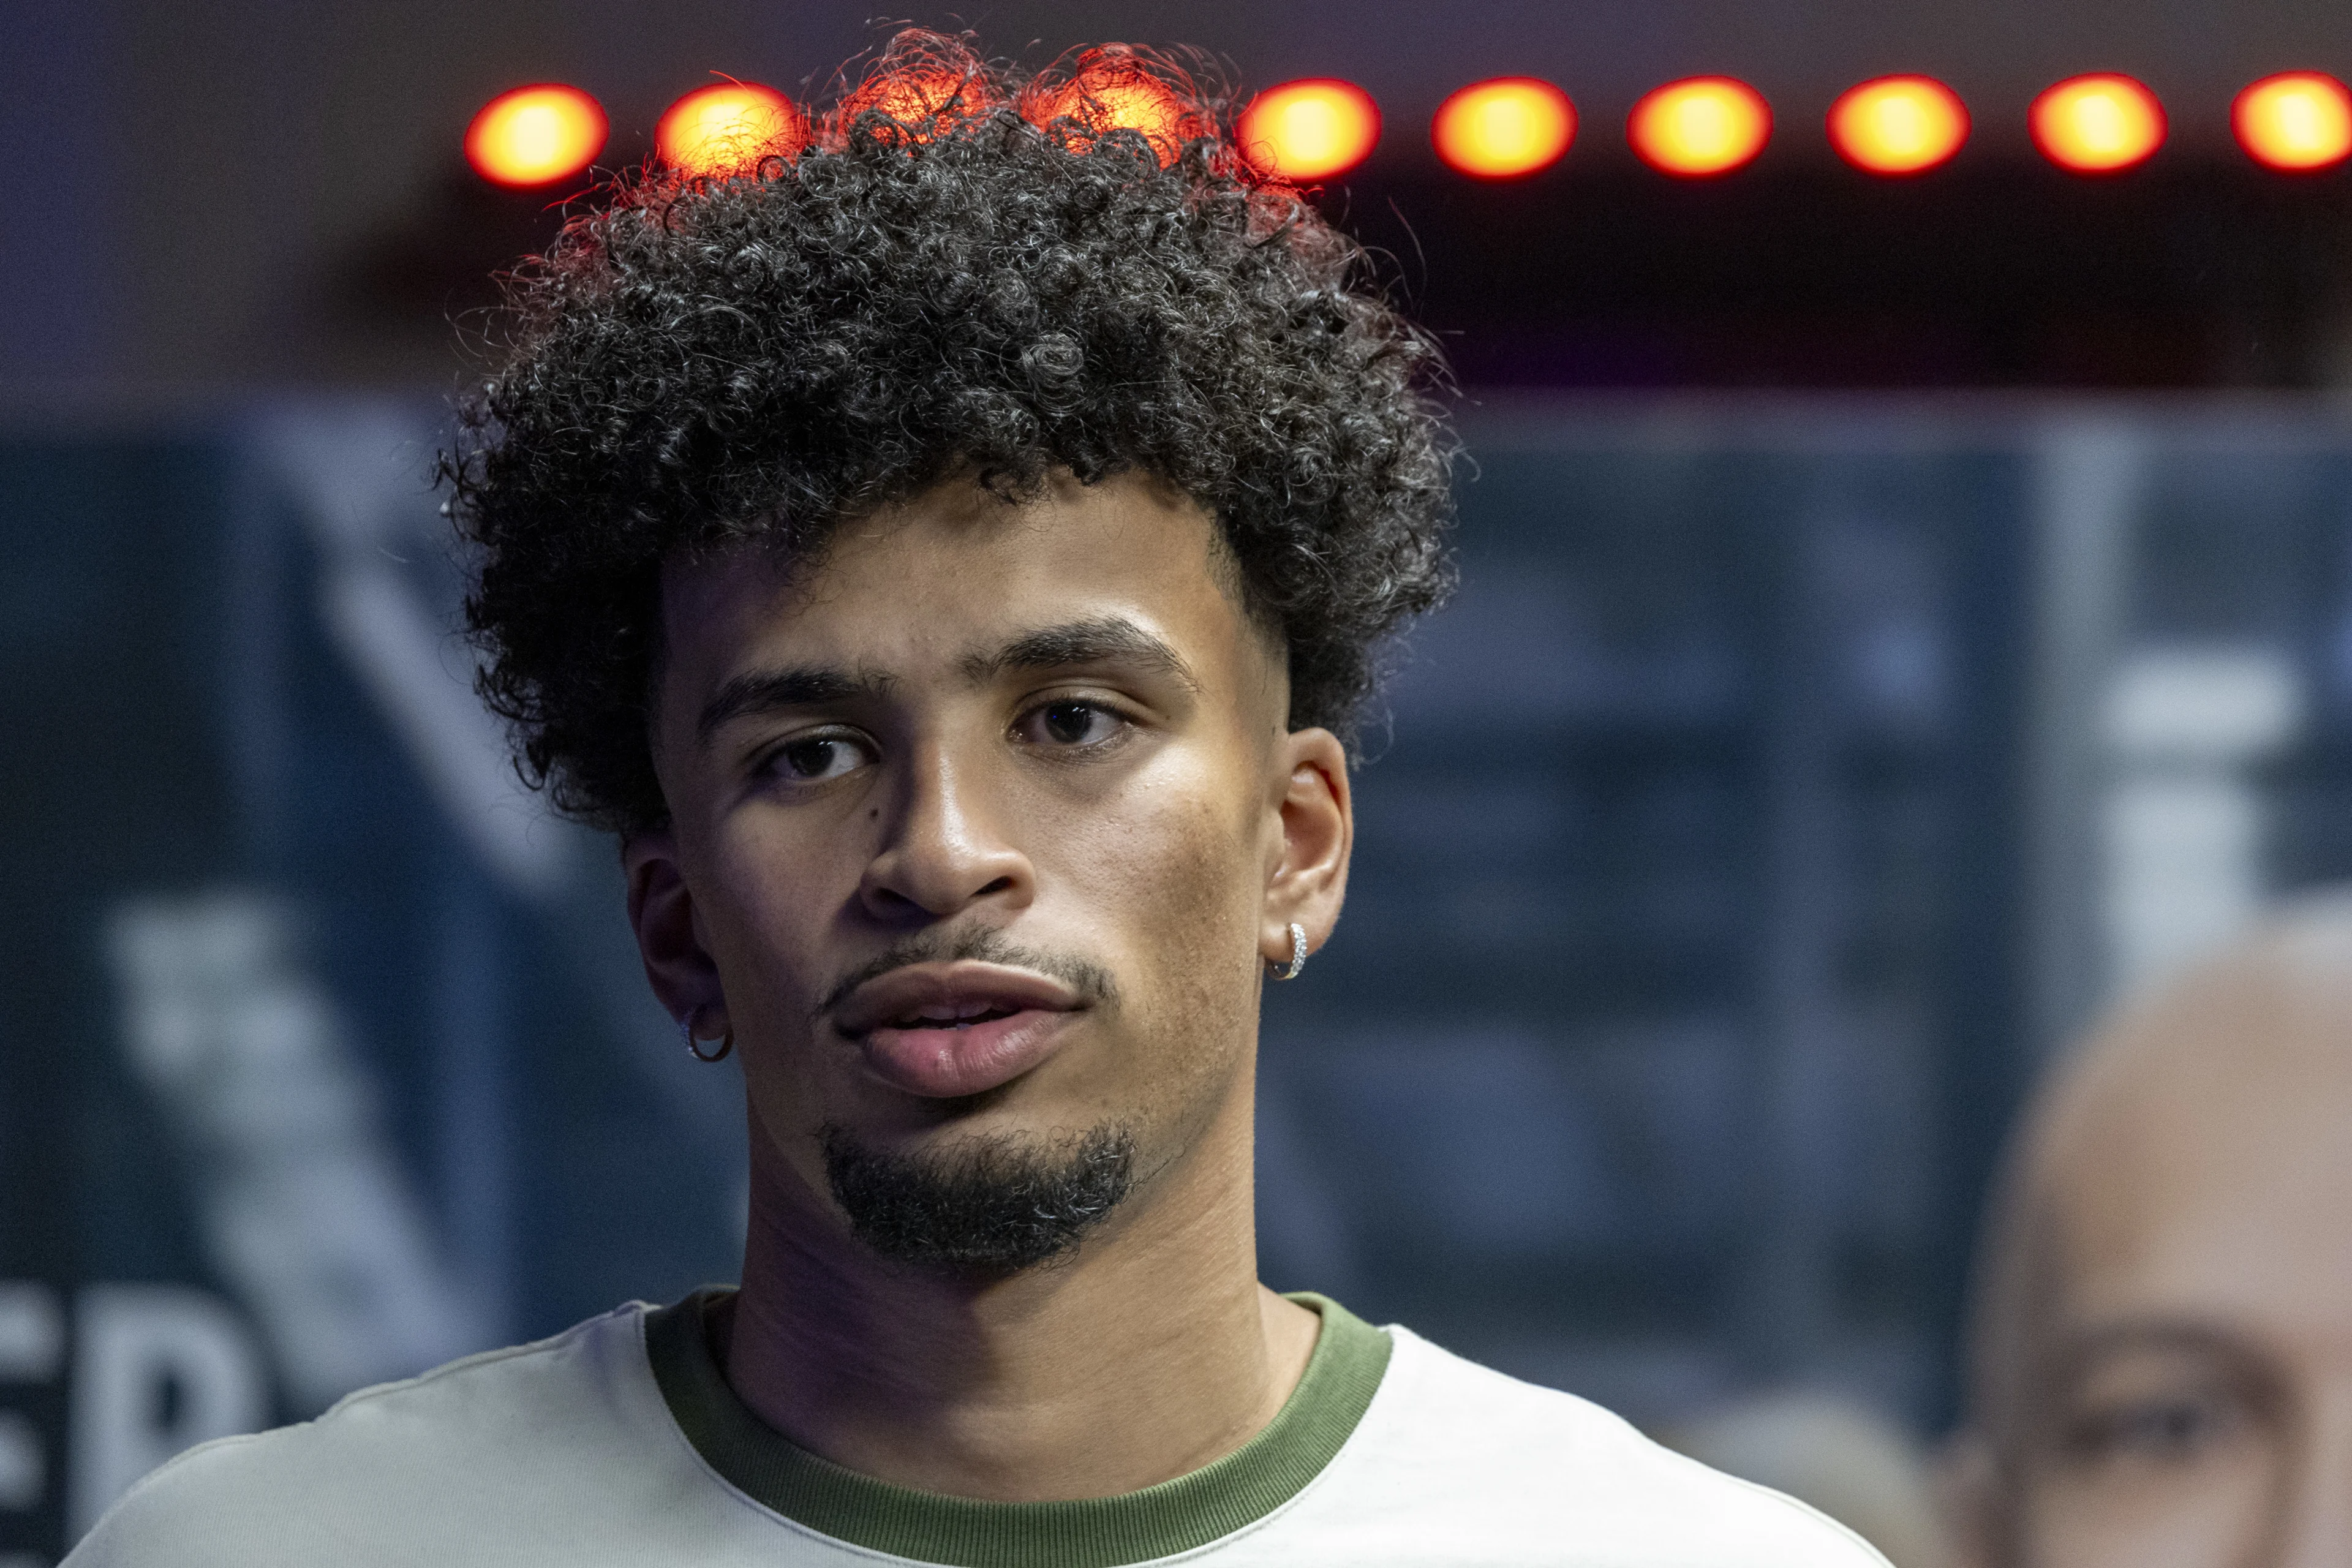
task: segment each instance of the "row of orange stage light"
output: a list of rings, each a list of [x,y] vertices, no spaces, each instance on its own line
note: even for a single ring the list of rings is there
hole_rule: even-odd
[[[1444,162],[1465,174],[1491,181],[1527,176],[1559,162],[1575,140],[1579,117],[1570,97],[1548,81],[1517,76],[1473,83],[1446,99],[1433,120],[1432,141]],[[1756,159],[1773,135],[1772,110],[1758,90],[1730,77],[1704,76],[1667,83],[1642,98],[1628,118],[1628,142],[1645,163],[1670,175],[1697,179],[1727,174]],[[1271,88],[1245,107],[1236,127],[1243,151],[1269,174],[1297,182],[1328,178],[1354,168],[1380,140],[1381,118],[1371,96],[1349,81],[1314,78]],[[596,100],[574,87],[541,83],[499,95],[477,115],[466,136],[468,159],[483,176],[503,185],[538,187],[580,175],[603,150],[609,125]],[[1950,161],[1970,135],[1970,117],[1958,95],[1929,76],[1897,74],[1861,83],[1839,97],[1827,116],[1829,142],[1849,163],[1876,175],[1914,175]],[[2034,144],[2054,164],[2086,175],[2121,171],[2146,162],[2166,141],[2168,117],[2156,93],[2126,75],[2096,72],[2054,83],[2032,102],[2028,120]],[[2242,149],[2257,163],[2284,172],[2326,169],[2352,158],[2352,91],[2332,76],[2298,70],[2267,77],[2245,88],[2232,103],[2232,128]],[[801,110],[772,89],[730,80],[687,94],[664,113],[656,132],[656,156],[689,173],[714,173],[739,161],[742,147],[772,143],[786,126],[806,126]],[[1156,132],[1158,107],[1147,105],[1136,128]]]

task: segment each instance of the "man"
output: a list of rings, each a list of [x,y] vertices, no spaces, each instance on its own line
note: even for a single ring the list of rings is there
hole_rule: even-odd
[[[1357,283],[1360,256],[1294,194],[1252,174],[1174,74],[1116,49],[1024,85],[934,37],[898,40],[814,140],[750,149],[728,178],[645,180],[577,226],[525,283],[514,360],[487,392],[455,507],[481,556],[472,616],[491,660],[484,685],[562,805],[619,832],[646,973],[698,1057],[740,1056],[752,1133],[751,1215],[741,1288],[607,1315],[551,1340],[356,1395],[311,1425],[202,1449],[151,1479],[99,1527],[77,1563],[1118,1563],[1869,1564],[1868,1548],[1799,1505],[1667,1455],[1601,1410],[1492,1373],[1316,1297],[1276,1297],[1255,1279],[1251,1175],[1254,1047],[1263,977],[1295,974],[1339,918],[1352,833],[1345,737],[1381,637],[1442,596],[1447,452],[1421,390],[1437,367],[1427,342]]]
[[[1955,1451],[1952,1494],[1966,1561],[1985,1568],[2301,1568],[2352,1563],[2352,901],[2308,902],[2250,941],[2114,1019],[2064,1068],[2031,1120],[1989,1247],[1968,1426]]]

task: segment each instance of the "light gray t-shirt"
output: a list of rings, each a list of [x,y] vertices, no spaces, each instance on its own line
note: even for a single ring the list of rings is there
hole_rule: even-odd
[[[879,1568],[912,1563],[988,1568],[1097,1568],[1177,1562],[1210,1568],[1565,1565],[1574,1568],[1885,1568],[1861,1539],[1792,1500],[1713,1471],[1654,1445],[1599,1406],[1465,1362],[1401,1328],[1374,1329],[1323,1298],[1300,1297],[1324,1321],[1301,1384],[1269,1426],[1235,1453],[1162,1485],[1113,1498],[1024,1505],[952,1499],[892,1486],[834,1466],[768,1429],[733,1395],[710,1349],[709,1312],[723,1295],[706,1291],[666,1310],[632,1304],[534,1344],[468,1358],[410,1381],[354,1393],[316,1421],[192,1449],[132,1489],[67,1560],[67,1568]]]

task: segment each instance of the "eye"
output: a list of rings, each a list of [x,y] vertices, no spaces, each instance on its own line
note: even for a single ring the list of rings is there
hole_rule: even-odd
[[[2181,1393],[2126,1401],[2085,1413],[2072,1424],[2067,1444],[2078,1456],[2094,1462],[2134,1461],[2145,1464],[2177,1465],[2193,1462],[2236,1437],[2252,1425],[2249,1413],[2226,1392]]]
[[[866,750],[857,741],[845,735],[821,734],[790,741],[772,754],[769,771],[799,784],[820,783],[845,775],[866,761]]]
[[[1080,747],[1099,745],[1118,738],[1128,723],[1119,714],[1096,702],[1069,700],[1045,704],[1027,712],[1016,726],[1016,734],[1032,743],[1058,747]]]

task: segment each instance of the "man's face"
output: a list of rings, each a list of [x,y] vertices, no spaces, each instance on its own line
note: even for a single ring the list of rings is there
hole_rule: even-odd
[[[2275,1031],[2306,1029],[2311,1021],[2261,1004],[2252,1015],[2184,1019],[2196,1040],[2152,1042],[2124,1103],[2085,1121],[2047,1189],[2051,1268],[2021,1399],[2013,1511],[2017,1555],[2027,1568],[2279,1568],[2352,1563],[2352,1075],[2345,1069],[2352,1013],[2336,1011],[2330,1037],[2283,1051]]]
[[[997,1260],[1016,1265],[1055,1251],[1128,1190],[1181,1161],[1213,1122],[1247,1120],[1260,968],[1269,920],[1290,920],[1299,763],[1339,816],[1339,865],[1345,868],[1345,764],[1326,734],[1286,734],[1287,689],[1279,650],[1244,613],[1210,521],[1194,505],[1136,477],[1011,506],[961,482],[838,531],[820,557],[793,571],[750,549],[673,569],[665,579],[666,660],[657,693],[656,759],[673,822],[629,845],[633,908],[656,984],[677,1015],[700,1005],[703,1034],[732,1028],[747,1074],[760,1160],[835,1204],[886,1249],[926,1257],[926,1243],[890,1227],[980,1190],[1007,1216],[1066,1205],[1070,1222]]]

